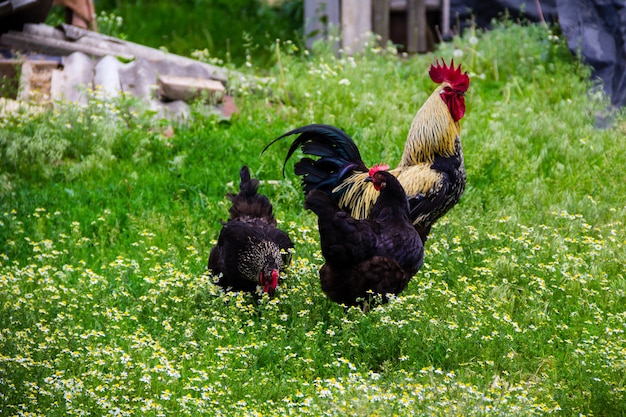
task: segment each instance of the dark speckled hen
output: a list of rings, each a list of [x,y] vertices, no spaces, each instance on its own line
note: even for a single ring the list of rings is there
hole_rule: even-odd
[[[266,196],[257,193],[259,183],[258,179],[251,179],[248,167],[244,165],[240,172],[240,190],[238,194],[228,194],[227,196],[232,202],[228,221],[223,224],[216,246],[211,250],[208,262],[208,270],[217,277],[217,284],[227,290],[242,291],[254,293],[259,289],[272,296],[280,281],[280,275],[288,265],[294,245],[288,235],[277,227],[272,205]]]

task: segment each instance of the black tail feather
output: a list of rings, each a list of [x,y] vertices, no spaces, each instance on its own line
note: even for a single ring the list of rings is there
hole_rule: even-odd
[[[303,188],[305,194],[314,189],[321,189],[329,193],[349,174],[355,171],[366,172],[367,168],[354,141],[342,130],[334,126],[321,124],[311,124],[287,132],[267,145],[263,151],[279,140],[292,135],[299,135],[291,145],[288,151],[283,168],[283,174],[287,162],[299,147],[305,155],[319,156],[319,159],[303,158],[294,165],[296,175],[302,176]]]
[[[239,194],[248,197],[252,197],[257,194],[259,183],[258,179],[252,179],[250,173],[249,168],[244,165],[240,171],[240,181],[239,186],[240,190]]]
[[[230,215],[229,220],[235,220],[246,221],[246,219],[256,218],[263,219],[268,223],[272,225],[276,225],[276,221],[273,215],[273,207],[269,200],[265,195],[257,193],[259,184],[258,179],[252,179],[249,170],[247,166],[243,166],[240,171],[240,191],[236,194],[230,193],[226,196],[231,200],[232,205],[229,211]]]

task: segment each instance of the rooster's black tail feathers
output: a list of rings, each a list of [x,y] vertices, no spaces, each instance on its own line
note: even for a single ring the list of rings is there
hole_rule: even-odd
[[[249,170],[247,166],[243,166],[240,171],[240,191],[236,194],[230,193],[226,196],[231,200],[232,205],[229,211],[230,215],[229,220],[237,220],[246,222],[252,219],[263,219],[269,224],[276,226],[276,221],[273,215],[273,208],[268,198],[264,195],[257,193],[259,183],[258,179],[251,178]]]
[[[289,131],[266,146],[263,152],[270,146],[279,140],[292,135],[299,135],[289,148],[284,165],[299,147],[304,154],[320,157],[317,159],[303,158],[294,165],[294,170],[296,174],[302,177],[303,189],[306,196],[312,189],[320,189],[330,193],[348,175],[355,171],[366,172],[367,168],[363,161],[356,145],[350,137],[342,130],[330,125],[318,124],[312,124]]]

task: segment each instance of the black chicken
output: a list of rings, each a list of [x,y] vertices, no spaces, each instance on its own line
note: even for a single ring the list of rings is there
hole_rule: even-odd
[[[280,280],[280,274],[288,266],[291,256],[291,250],[294,246],[287,234],[276,227],[277,223],[269,199],[264,195],[256,193],[260,182],[256,179],[251,179],[248,167],[244,165],[240,171],[240,190],[238,194],[226,194],[232,202],[229,219],[223,226],[216,246],[211,250],[208,262],[208,270],[218,277],[217,284],[226,289],[256,293],[257,286],[261,286],[264,293],[273,294]]]
[[[380,294],[386,302],[385,294],[397,294],[404,290],[412,276],[414,276],[423,264],[424,249],[422,240],[409,219],[409,208],[404,190],[394,175],[382,169],[388,168],[375,166],[370,170],[368,180],[380,194],[372,208],[367,219],[357,220],[348,213],[339,209],[329,194],[318,189],[314,189],[307,193],[305,208],[312,210],[318,217],[321,250],[326,262],[320,270],[321,287],[329,298],[340,304],[368,306],[371,293]]]

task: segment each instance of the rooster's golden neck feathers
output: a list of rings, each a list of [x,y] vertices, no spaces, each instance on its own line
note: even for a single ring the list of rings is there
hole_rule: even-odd
[[[414,118],[408,134],[400,166],[411,166],[422,162],[432,163],[435,155],[450,156],[455,152],[455,140],[460,134],[460,124],[452,119],[450,112],[446,103],[440,96],[445,87],[450,87],[446,82],[435,90],[419,110]]]

